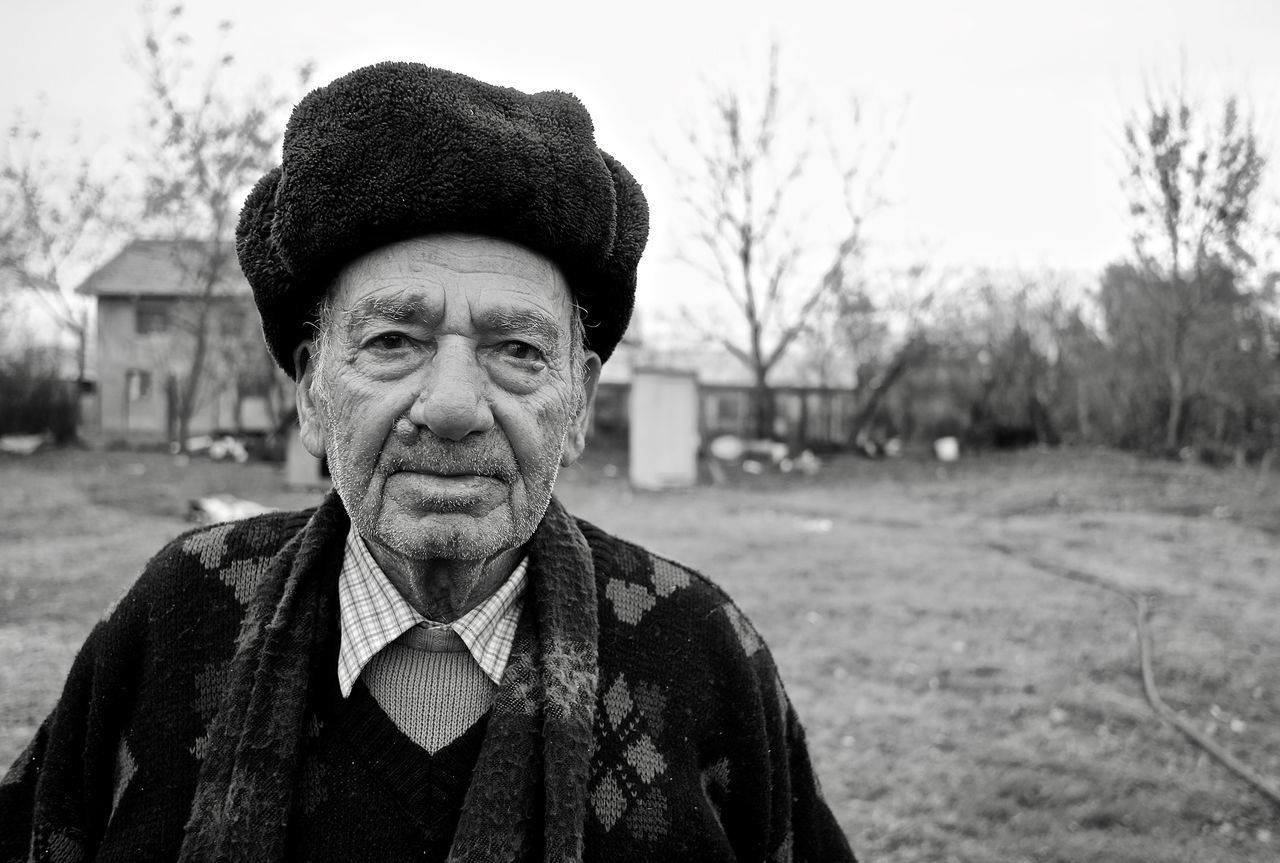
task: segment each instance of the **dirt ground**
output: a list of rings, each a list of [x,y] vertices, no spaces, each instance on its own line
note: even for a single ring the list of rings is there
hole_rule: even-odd
[[[876,861],[1273,861],[1280,858],[1280,811],[1156,718],[1142,696],[1131,607],[1114,593],[1052,575],[1029,560],[1073,567],[1150,598],[1158,684],[1171,707],[1275,784],[1280,777],[1280,476],[1147,461],[1109,452],[1065,450],[972,458],[945,467],[924,459],[831,461],[816,477],[732,475],[726,484],[658,494],[630,490],[621,458],[597,453],[563,475],[558,492],[573,512],[702,570],[732,593],[768,640],[808,732],[827,797],[861,858]],[[161,543],[189,526],[183,519],[190,497],[225,492],[275,506],[306,506],[316,495],[284,492],[277,467],[176,461],[164,454],[68,451],[0,462],[0,764],[11,761],[54,701],[71,658],[90,626]]]

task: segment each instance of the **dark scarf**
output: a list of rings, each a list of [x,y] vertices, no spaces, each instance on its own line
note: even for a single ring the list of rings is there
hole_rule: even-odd
[[[532,615],[527,607],[498,693],[449,857],[453,861],[517,861],[541,839],[545,861],[581,861],[597,676],[597,604],[591,553],[574,521],[554,499],[529,544]],[[328,497],[306,526],[276,557],[245,615],[222,708],[211,727],[208,753],[201,769],[180,859],[184,861],[269,861],[281,859],[298,771],[299,752],[310,689],[323,684],[314,675],[337,673],[312,664],[328,625],[338,617],[328,579],[336,577],[349,520],[335,494]]]

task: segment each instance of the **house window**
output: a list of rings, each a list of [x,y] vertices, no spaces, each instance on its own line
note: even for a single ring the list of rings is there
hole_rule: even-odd
[[[128,369],[125,377],[127,398],[129,402],[136,402],[145,400],[150,398],[152,390],[152,375],[150,371],[135,369]]]
[[[145,335],[164,332],[168,326],[168,308],[166,303],[154,301],[140,300],[135,307],[135,330],[138,335]]]

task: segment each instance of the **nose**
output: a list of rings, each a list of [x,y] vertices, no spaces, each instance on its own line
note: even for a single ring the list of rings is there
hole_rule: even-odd
[[[471,345],[464,340],[442,339],[426,371],[422,390],[408,412],[408,419],[419,427],[424,427],[440,438],[459,441],[473,433],[483,433],[492,428],[494,421],[488,398],[488,380]]]

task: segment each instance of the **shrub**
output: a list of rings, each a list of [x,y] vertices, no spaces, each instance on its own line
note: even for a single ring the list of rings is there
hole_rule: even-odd
[[[75,438],[77,430],[79,383],[61,379],[58,373],[59,356],[56,350],[46,347],[28,347],[0,359],[0,434],[50,434],[57,443],[65,443]]]

